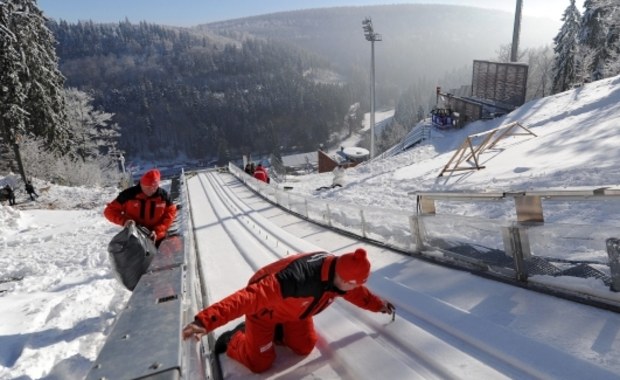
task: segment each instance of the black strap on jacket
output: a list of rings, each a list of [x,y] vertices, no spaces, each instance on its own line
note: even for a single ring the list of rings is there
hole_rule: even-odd
[[[335,269],[337,260],[335,259],[331,261],[329,269],[329,273],[327,281],[321,281],[321,291],[314,295],[314,298],[312,302],[305,311],[301,314],[300,319],[304,319],[311,315],[317,314],[323,310],[327,305],[325,301],[322,305],[318,305],[323,296],[326,291],[334,291],[341,294],[347,293],[333,286],[333,282],[335,277]]]

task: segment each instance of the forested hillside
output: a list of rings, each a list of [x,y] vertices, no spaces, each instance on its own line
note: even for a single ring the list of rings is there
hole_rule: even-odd
[[[252,39],[225,44],[201,34],[142,23],[136,26],[126,22],[115,25],[101,25],[90,23],[69,24],[63,22],[50,24],[57,39],[61,71],[67,76],[67,85],[87,90],[94,95],[96,103],[105,110],[116,114],[115,119],[122,128],[121,147],[131,157],[154,158],[172,158],[184,153],[191,158],[219,158],[225,162],[230,155],[263,152],[277,153],[280,146],[311,150],[328,141],[330,134],[343,128],[344,116],[360,92],[345,84],[326,84],[317,82],[309,73],[319,65],[317,59],[289,46]]]

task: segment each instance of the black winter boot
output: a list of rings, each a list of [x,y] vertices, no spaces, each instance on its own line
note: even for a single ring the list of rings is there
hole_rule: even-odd
[[[227,349],[229,343],[233,335],[238,331],[245,331],[245,322],[242,322],[237,326],[233,329],[225,332],[220,335],[217,339],[214,345],[213,352],[217,355],[224,353]]]
[[[278,345],[282,345],[284,344],[283,339],[284,338],[283,325],[281,324],[277,324],[275,325],[274,334],[274,343]]]

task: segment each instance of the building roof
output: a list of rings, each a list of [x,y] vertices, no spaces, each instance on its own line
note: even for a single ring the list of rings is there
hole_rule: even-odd
[[[301,153],[284,156],[282,158],[283,165],[286,167],[303,167],[309,164],[315,167],[318,163],[318,156],[316,151],[312,151],[314,152]]]

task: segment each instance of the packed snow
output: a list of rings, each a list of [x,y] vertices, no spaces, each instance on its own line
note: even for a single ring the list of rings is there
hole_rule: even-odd
[[[315,188],[331,185],[331,173],[288,178],[292,191],[323,199],[390,208],[415,209],[415,199],[411,194],[417,191],[507,191],[612,187],[620,187],[619,151],[620,137],[620,77],[614,77],[527,104],[501,119],[477,122],[459,130],[433,130],[429,141],[402,154],[347,170],[344,187],[317,192]],[[17,207],[0,204],[0,379],[81,379],[87,374],[115,321],[130,295],[115,279],[110,270],[106,249],[107,243],[119,229],[102,216],[103,207],[117,195],[119,188],[70,188],[34,181],[41,197],[31,202],[23,191],[17,191]],[[396,282],[376,289],[382,296],[396,299],[400,310],[430,323],[448,316],[462,316],[461,311],[472,316],[441,327],[449,330],[453,339],[474,332],[482,351],[489,348],[500,352],[502,360],[509,362],[513,343],[525,338],[557,347],[571,346],[553,356],[528,358],[534,362],[546,362],[560,367],[563,362],[578,375],[578,364],[587,363],[594,372],[611,375],[620,373],[619,314],[546,296],[542,302],[538,294],[503,284],[490,285],[471,280],[471,275],[457,271],[442,284],[424,283],[426,273],[454,273],[428,264],[418,268],[409,261],[394,259],[390,262],[374,262],[386,277],[388,269]],[[491,129],[517,120],[537,136],[512,136],[483,157],[485,169],[436,177],[466,136]],[[546,217],[551,222],[620,226],[620,202],[613,201],[602,205],[586,202],[553,209]],[[355,330],[355,326],[344,326],[344,330],[335,331],[327,313],[317,324],[321,334],[335,340],[322,342],[313,354],[316,359],[327,345],[333,344],[352,355],[351,361],[373,361],[344,347],[350,341],[354,347],[372,342],[365,340],[358,343],[341,333]],[[472,206],[441,204],[438,212],[502,219],[513,219],[511,212],[489,204]],[[431,355],[437,340],[418,332],[410,345],[421,355]],[[527,372],[522,362],[512,361],[516,374],[527,373],[529,377],[566,378],[567,372]],[[248,279],[250,268],[244,267],[237,273],[233,267],[225,276],[236,278],[239,285]],[[491,335],[510,329],[512,340],[492,341]],[[431,292],[441,293],[455,308],[427,296]],[[462,378],[474,378],[490,369],[473,366],[482,372],[462,372]],[[416,288],[404,290],[398,283],[406,283],[414,272]],[[385,368],[391,378],[399,378],[398,367]],[[208,236],[198,235],[196,243],[208,246]],[[453,283],[463,280],[473,288],[451,287]],[[314,242],[305,244],[330,249],[334,246],[327,241],[324,245]],[[395,330],[384,339],[401,342]],[[341,312],[345,307],[337,305],[325,312]],[[541,343],[532,345],[532,353],[541,352]],[[383,320],[371,316],[370,324],[383,324]],[[457,361],[462,353],[449,351]],[[227,284],[223,290],[231,291],[236,288]],[[560,309],[566,314],[553,315]],[[490,320],[487,333],[483,328]],[[480,354],[482,363],[487,354]]]

